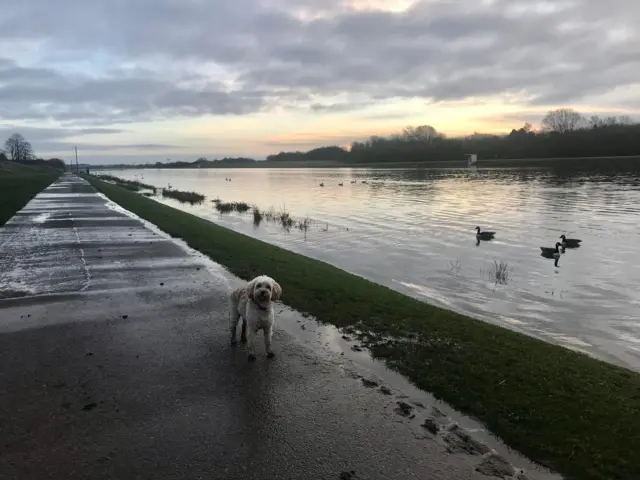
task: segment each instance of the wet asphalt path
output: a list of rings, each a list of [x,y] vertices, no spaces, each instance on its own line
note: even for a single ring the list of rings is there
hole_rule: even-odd
[[[226,294],[238,281],[221,268],[212,266],[109,202],[83,180],[68,174],[31,201],[0,233],[0,479],[340,479],[456,479],[489,478],[473,470],[478,458],[447,453],[442,443],[410,426],[407,419],[394,412],[395,399],[374,388],[367,388],[354,370],[339,361],[327,359],[279,329],[274,338],[275,360],[268,361],[262,354],[254,364],[248,362],[243,348],[229,346]]]

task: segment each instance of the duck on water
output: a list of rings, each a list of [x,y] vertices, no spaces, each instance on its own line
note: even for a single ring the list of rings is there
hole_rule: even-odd
[[[566,238],[564,234],[558,237],[562,239],[562,244],[563,248],[576,248],[580,247],[581,240],[579,239]]]
[[[479,240],[490,240],[494,237],[496,232],[488,231],[481,231],[480,227],[478,226],[474,228],[477,230],[476,237]]]
[[[541,251],[541,256],[548,258],[554,258],[554,267],[559,267],[558,263],[561,253],[561,248],[563,252],[564,250],[561,243],[557,242],[555,247],[540,247]]]

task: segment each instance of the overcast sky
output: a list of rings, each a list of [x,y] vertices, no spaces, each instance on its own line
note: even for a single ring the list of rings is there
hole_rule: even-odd
[[[3,140],[16,130],[32,142],[37,155],[71,159],[74,144],[78,145],[82,162],[102,163],[245,155],[259,158],[281,150],[304,150],[327,144],[345,145],[370,135],[392,133],[407,125],[429,124],[450,135],[478,132],[503,132],[529,121],[536,124],[548,109],[569,105],[585,113],[624,114],[640,119],[640,0],[585,0],[537,2],[533,0],[334,0],[13,0],[2,4],[0,19],[0,135]]]

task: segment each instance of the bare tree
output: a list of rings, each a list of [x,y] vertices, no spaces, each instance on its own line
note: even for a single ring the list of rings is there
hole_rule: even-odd
[[[599,128],[605,126],[606,124],[605,120],[600,117],[597,115],[592,115],[588,120],[587,122],[589,127],[593,129],[594,128]]]
[[[14,133],[5,143],[5,149],[11,161],[23,161],[31,159],[33,156],[33,150],[31,144],[27,141],[26,141],[22,135],[18,133]]]
[[[581,114],[570,108],[562,108],[553,111],[549,111],[543,119],[542,122],[542,126],[547,130],[561,133],[565,133],[577,130],[583,125],[584,120]]]
[[[420,141],[429,143],[437,139],[441,136],[436,130],[435,128],[429,125],[423,125],[417,127],[407,126],[403,131],[402,136],[405,140],[416,141]]]

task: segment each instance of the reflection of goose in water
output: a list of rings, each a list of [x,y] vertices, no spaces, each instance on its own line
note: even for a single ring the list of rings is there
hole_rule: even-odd
[[[478,226],[474,228],[477,230],[476,237],[479,240],[490,240],[494,237],[496,232],[488,231],[481,231],[480,227]]]
[[[558,261],[561,254],[560,249],[562,246],[560,242],[557,242],[555,247],[540,247],[541,251],[541,256],[546,257],[544,258],[554,259],[554,266],[558,267]]]
[[[558,237],[562,239],[562,246],[566,248],[576,248],[580,247],[581,240],[579,239],[567,239],[565,235],[564,234]]]

